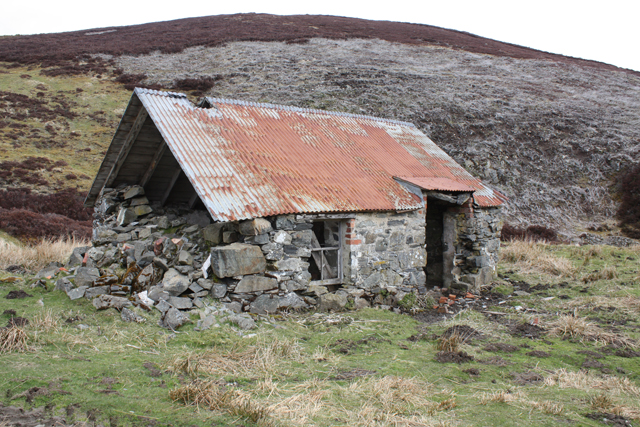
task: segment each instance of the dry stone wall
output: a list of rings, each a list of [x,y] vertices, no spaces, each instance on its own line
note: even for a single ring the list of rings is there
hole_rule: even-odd
[[[491,282],[497,275],[496,267],[499,259],[500,235],[503,223],[500,214],[501,208],[497,207],[491,208],[480,208],[470,202],[461,207],[449,209],[445,214],[455,220],[456,227],[455,234],[454,282],[453,286],[468,288],[479,289],[480,285]]]
[[[351,269],[351,279],[357,287],[367,290],[382,284],[387,284],[391,286],[406,286],[419,288],[425,286],[426,278],[423,269],[426,265],[425,236],[425,220],[424,209],[403,213],[377,213],[357,214],[354,223],[355,238],[352,242]]]
[[[140,186],[123,186],[116,189],[104,189],[96,207],[92,246],[74,249],[67,266],[71,275],[58,279],[57,288],[65,291],[71,299],[89,298],[97,309],[116,308],[128,319],[141,319],[129,309],[134,306],[161,311],[160,325],[174,330],[190,320],[185,311],[197,309],[201,316],[198,327],[204,329],[218,325],[222,317],[245,329],[255,327],[249,314],[258,315],[284,310],[317,308],[325,311],[376,306],[388,309],[396,306],[411,293],[426,294],[425,211],[352,213],[343,215],[307,214],[283,215],[236,222],[214,223],[206,211],[151,206]],[[468,205],[446,211],[456,222],[455,282],[473,285],[493,279],[498,256],[500,227],[499,209],[481,209]],[[328,265],[318,269],[319,249]]]
[[[263,314],[285,309],[317,308],[321,310],[340,310],[346,307],[393,306],[405,295],[415,290],[425,292],[424,210],[402,213],[362,213],[346,215],[283,215],[237,222],[213,223],[207,212],[151,206],[141,186],[122,187],[104,190],[96,206],[92,246],[75,249],[68,266],[74,273],[58,285],[73,299],[90,298],[98,309],[113,307],[120,310],[131,305],[158,309],[162,314],[162,326],[176,328],[189,319],[181,313],[194,309],[213,311],[206,301],[217,300],[228,313],[244,313]],[[324,246],[340,249],[326,252],[327,274],[337,278],[341,266],[343,277],[342,285],[326,286],[315,282],[319,273],[313,270],[312,248],[320,247],[319,240]],[[235,320],[245,325],[248,318],[242,317]],[[203,319],[199,322],[206,326],[214,321]]]

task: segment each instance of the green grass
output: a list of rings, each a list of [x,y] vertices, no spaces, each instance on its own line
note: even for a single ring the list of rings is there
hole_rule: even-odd
[[[88,189],[95,175],[129,98],[131,94],[121,86],[110,80],[110,76],[76,76],[48,77],[40,74],[40,67],[28,67],[6,68],[0,62],[0,87],[4,91],[27,96],[33,99],[44,101],[47,108],[53,109],[61,105],[55,97],[61,97],[69,106],[68,110],[78,115],[74,118],[69,119],[59,116],[52,120],[42,120],[32,116],[32,112],[23,120],[18,120],[11,110],[5,119],[6,127],[0,129],[0,161],[11,160],[23,160],[31,156],[44,156],[53,161],[64,160],[69,165],[50,172],[40,171],[50,183],[51,188],[56,188],[55,180],[64,180],[67,186],[78,186],[83,189]],[[27,125],[22,129],[27,134],[15,140],[7,136],[13,132],[9,125]],[[67,146],[46,148],[39,147],[34,143],[51,140]],[[99,111],[104,111],[102,123],[89,116]],[[35,129],[39,130],[40,140],[28,139],[29,134]],[[77,181],[67,181],[63,178],[69,173],[73,173],[80,177]],[[56,135],[51,134],[45,129],[48,124],[55,130]]]
[[[185,325],[176,335],[157,327],[158,312],[142,313],[148,320],[143,324],[125,324],[114,310],[96,312],[88,300],[70,301],[61,292],[29,287],[29,282],[0,284],[0,313],[9,308],[32,321],[27,328],[29,351],[0,354],[0,403],[28,408],[54,405],[53,413],[62,413],[71,405],[78,405],[74,415],[66,421],[82,421],[93,415],[100,422],[115,425],[277,425],[395,425],[408,426],[483,425],[552,426],[565,423],[590,426],[602,425],[584,415],[598,411],[623,415],[634,425],[640,425],[640,358],[619,355],[620,350],[639,351],[640,284],[638,278],[638,249],[541,246],[536,256],[566,257],[575,269],[570,276],[518,271],[517,263],[503,262],[500,267],[501,279],[494,287],[517,290],[524,286],[549,285],[545,290],[530,290],[529,295],[502,294],[509,304],[493,305],[485,310],[503,315],[492,315],[473,310],[461,312],[451,319],[431,324],[420,323],[412,317],[374,309],[334,314],[303,313],[258,320],[258,330],[241,333],[228,324],[206,331],[193,331],[194,324]],[[466,325],[483,334],[479,339],[463,337],[457,348],[475,359],[463,364],[437,362],[438,338],[453,325]],[[588,323],[588,334],[551,334],[566,314]],[[535,321],[547,331],[535,339],[513,335],[512,327]],[[581,278],[607,266],[616,267],[617,278],[584,283]],[[43,387],[52,392],[27,402],[26,396],[14,398],[34,387]],[[3,298],[11,290],[23,289],[34,296],[13,301]],[[517,379],[527,373],[538,374],[542,380],[523,384]],[[617,348],[609,343],[611,338],[627,340],[628,348]],[[161,375],[153,377],[145,362],[158,367]],[[548,358],[529,355],[532,351],[548,353]],[[1,323],[9,321],[9,315],[0,315]],[[198,398],[199,408],[190,406]],[[79,317],[69,324],[66,319]]]

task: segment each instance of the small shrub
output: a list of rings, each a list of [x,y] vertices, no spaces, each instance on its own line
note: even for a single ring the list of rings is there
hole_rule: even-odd
[[[398,303],[399,306],[403,309],[407,311],[408,311],[415,307],[416,306],[417,298],[415,294],[413,293],[407,293]]]
[[[501,241],[510,241],[517,240],[524,241],[547,242],[559,242],[558,236],[556,231],[550,228],[540,225],[532,225],[525,228],[516,227],[509,224],[504,224],[501,233]]]
[[[0,208],[7,209],[22,209],[31,211],[42,214],[56,214],[66,216],[76,221],[88,221],[92,220],[93,209],[83,207],[83,202],[85,195],[74,188],[63,189],[51,194],[35,194],[28,188],[9,188],[5,190],[0,190]]]
[[[91,221],[78,221],[62,215],[48,213],[43,214],[24,209],[0,209],[0,228],[12,236],[28,241],[32,241],[44,238],[50,238],[69,237],[81,239],[88,239],[91,237],[92,227]]]
[[[215,83],[223,79],[222,75],[217,75],[213,77],[207,76],[202,76],[194,78],[187,78],[183,79],[175,80],[172,87],[174,89],[185,91],[194,91],[196,95],[200,95],[211,89],[215,84]]]
[[[141,83],[148,77],[144,73],[140,74],[129,74],[125,73],[119,75],[115,80],[115,81],[124,85],[125,89],[129,90],[133,90],[137,87],[158,90],[164,88],[160,85],[156,84],[145,84]]]

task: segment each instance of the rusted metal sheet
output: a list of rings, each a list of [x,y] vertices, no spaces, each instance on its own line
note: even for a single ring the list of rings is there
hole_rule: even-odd
[[[397,178],[415,185],[425,190],[447,191],[456,192],[472,192],[476,190],[475,188],[465,184],[449,178],[435,177],[397,177]]]
[[[206,104],[212,108],[198,108],[191,104],[184,95],[136,88],[135,93],[159,130],[164,140],[214,219],[225,221],[291,213],[409,210],[422,208],[422,201],[394,180],[393,176],[413,178],[435,178],[461,188],[484,191],[483,203],[494,204],[493,193],[458,165],[412,124],[369,117],[247,102],[207,98]]]

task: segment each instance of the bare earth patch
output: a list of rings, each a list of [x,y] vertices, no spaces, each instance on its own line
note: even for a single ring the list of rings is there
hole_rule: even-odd
[[[441,351],[436,354],[436,361],[443,363],[458,363],[458,364],[470,362],[474,360],[474,357],[462,351],[455,352],[445,351]]]

